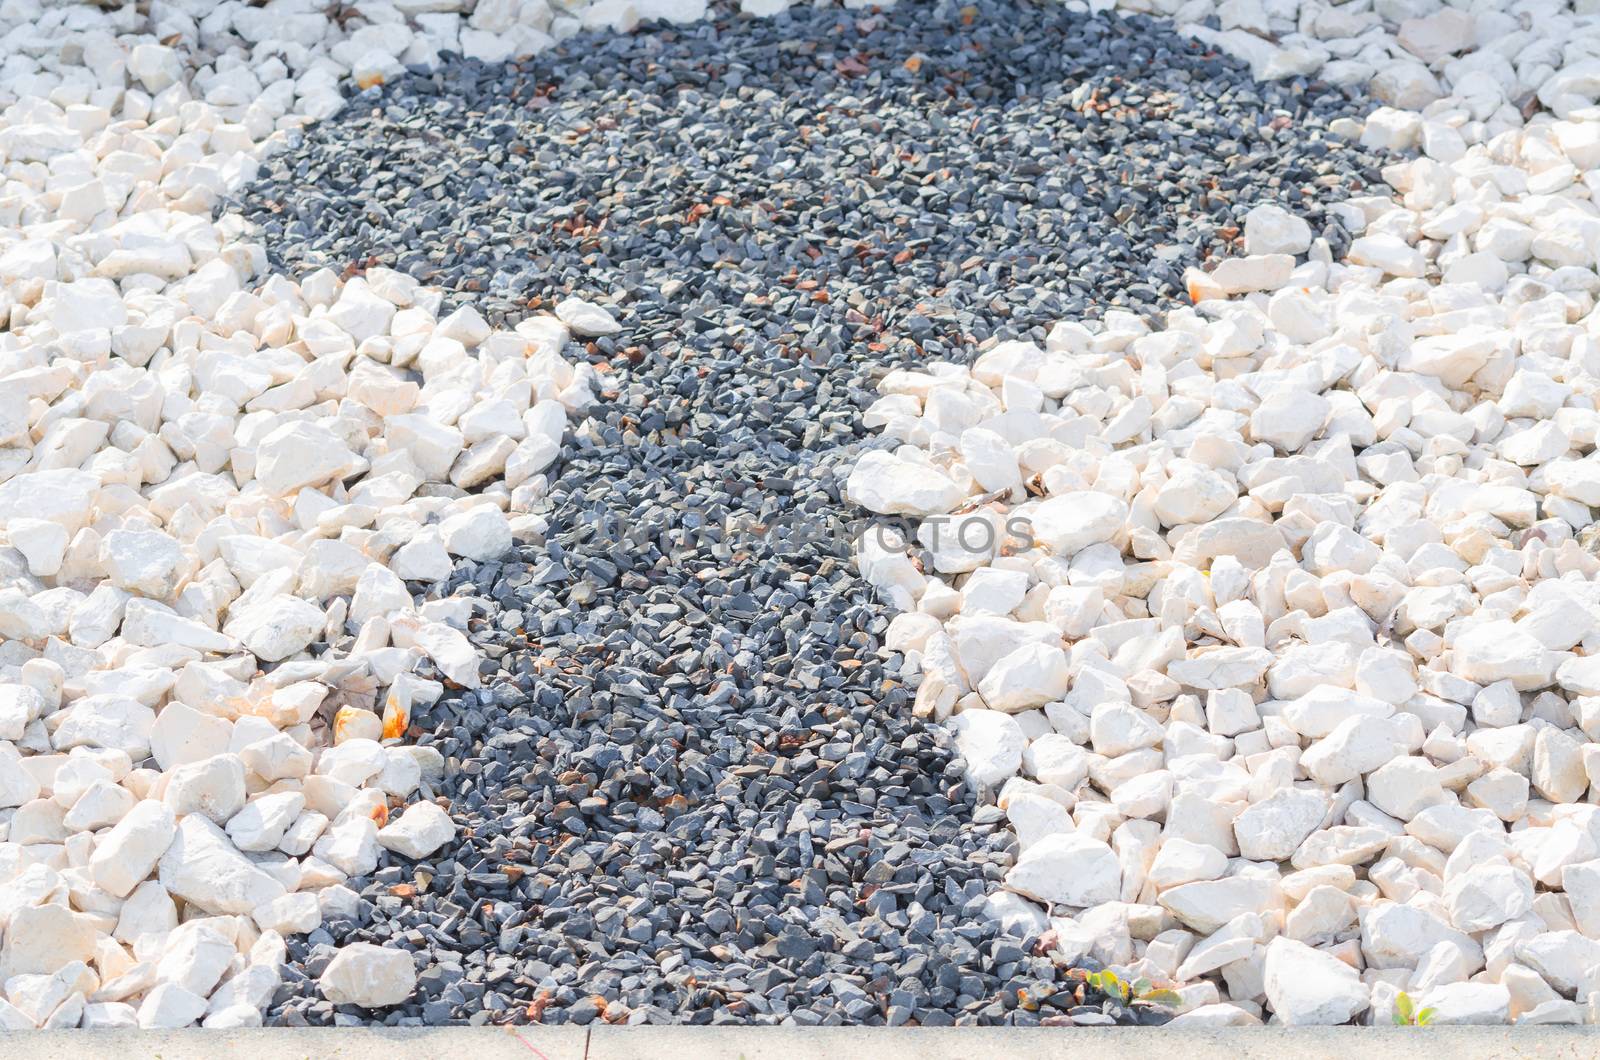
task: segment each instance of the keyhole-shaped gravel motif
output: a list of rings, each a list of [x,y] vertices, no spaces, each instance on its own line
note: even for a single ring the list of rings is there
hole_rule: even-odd
[[[240,205],[284,271],[389,265],[450,290],[499,324],[576,294],[611,307],[623,330],[588,347],[615,382],[551,471],[547,541],[496,563],[463,564],[445,590],[483,601],[472,631],[488,676],[483,692],[451,694],[417,722],[450,761],[445,783],[463,838],[415,879],[387,867],[363,881],[363,920],[326,924],[334,941],[388,941],[422,953],[420,990],[390,1021],[881,1023],[1124,1021],[1139,1017],[1079,984],[1002,932],[991,914],[1014,840],[996,810],[977,807],[943,735],[913,720],[895,660],[879,655],[888,613],[852,568],[839,485],[866,433],[859,419],[877,377],[896,365],[973,357],[988,340],[1042,335],[1056,321],[1173,304],[1184,268],[1226,251],[1246,210],[1270,199],[1294,209],[1340,252],[1346,235],[1323,214],[1327,203],[1375,189],[1378,159],[1322,134],[1329,120],[1368,108],[1325,84],[1253,84],[1244,68],[1146,19],[1083,18],[1048,3],[906,4],[879,14],[829,9],[570,39],[556,52],[506,67],[462,61],[367,92],[266,165]],[[278,1021],[331,1023],[333,1008],[293,975]],[[302,969],[326,962],[327,939],[291,942]]]

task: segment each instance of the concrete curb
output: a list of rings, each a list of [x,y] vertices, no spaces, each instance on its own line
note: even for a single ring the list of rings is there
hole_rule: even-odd
[[[120,1060],[903,1060],[1080,1060],[1278,1060],[1308,1058],[1342,1060],[1356,1053],[1364,1060],[1456,1056],[1480,1060],[1579,1060],[1600,1054],[1600,1034],[1588,1027],[1230,1029],[1179,1031],[1152,1029],[876,1028],[604,1027],[559,1027],[392,1029],[379,1028],[155,1032],[87,1031],[0,1033],[0,1056],[7,1060],[81,1060],[86,1057]]]

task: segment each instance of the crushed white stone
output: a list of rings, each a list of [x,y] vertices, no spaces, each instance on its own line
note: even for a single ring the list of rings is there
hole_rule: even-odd
[[[1597,1022],[1600,1011],[1600,547],[1593,509],[1600,504],[1600,207],[1600,12],[1557,0],[1413,0],[1357,4],[1120,0],[1120,9],[1169,15],[1190,34],[1252,62],[1258,77],[1318,76],[1368,87],[1385,105],[1341,133],[1414,156],[1384,172],[1397,197],[1367,196],[1334,207],[1357,239],[1342,262],[1289,211],[1262,204],[1245,221],[1245,255],[1189,275],[1193,307],[1171,311],[1159,325],[1113,310],[1099,324],[1060,323],[1043,343],[995,342],[970,364],[891,372],[866,419],[894,446],[857,463],[845,491],[858,505],[911,520],[919,543],[942,542],[919,563],[868,533],[857,552],[862,571],[899,610],[886,644],[920,682],[916,710],[951,725],[973,780],[994,796],[1017,832],[1019,853],[1005,884],[1035,907],[993,903],[1002,922],[1050,938],[1067,959],[1091,954],[1124,975],[1178,988],[1180,1025],[1391,1023],[1401,992],[1443,1024]],[[995,531],[996,547],[968,550],[954,530],[969,520]],[[1008,405],[1014,393],[1043,394],[1042,404]]]
[[[525,512],[542,494],[569,418],[592,401],[594,372],[559,355],[570,327],[587,336],[617,330],[604,309],[579,301],[518,331],[494,331],[470,308],[440,318],[441,293],[382,268],[346,280],[324,269],[298,283],[265,274],[266,252],[236,218],[214,216],[220,199],[253,177],[259,159],[307,122],[340,109],[342,79],[367,86],[451,47],[488,61],[540,50],[584,25],[585,5],[365,2],[336,19],[321,0],[195,2],[106,5],[0,1],[0,623],[0,1026],[257,1026],[278,985],[287,934],[314,930],[347,876],[371,872],[382,850],[422,859],[452,840],[456,829],[422,777],[438,773],[438,753],[404,746],[412,711],[437,699],[444,686],[414,673],[427,660],[455,684],[477,686],[479,661],[460,628],[471,614],[417,611],[405,583],[442,581],[457,558],[492,559],[540,526]],[[382,1008],[406,1000],[416,980],[406,951],[352,945],[321,977],[328,999]],[[697,17],[693,4],[662,2],[655,14]],[[607,21],[631,29],[631,6]]]

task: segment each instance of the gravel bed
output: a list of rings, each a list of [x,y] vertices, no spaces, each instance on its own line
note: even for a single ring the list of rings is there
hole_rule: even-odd
[[[266,166],[238,205],[286,272],[396,266],[505,323],[573,293],[610,306],[622,330],[587,347],[611,386],[550,474],[547,540],[499,563],[463,564],[442,591],[476,598],[485,689],[453,692],[413,720],[448,761],[442,788],[462,835],[449,857],[356,880],[361,912],[290,942],[290,967],[269,1023],[365,1023],[371,1014],[323,1001],[313,982],[338,945],[362,939],[426,951],[418,992],[383,1022],[986,1023],[1161,1021],[1160,1011],[1112,1003],[1002,931],[995,895],[1016,841],[996,809],[979,806],[943,731],[914,722],[896,661],[879,651],[888,614],[850,564],[839,477],[866,441],[860,411],[889,367],[931,358],[967,361],[998,339],[1042,336],[1056,320],[1171,305],[1185,268],[1227,250],[1245,210],[1270,199],[1290,205],[1339,251],[1348,240],[1322,207],[1377,185],[1376,158],[1314,134],[1362,102],[1315,83],[1253,84],[1244,68],[1142,19],[1084,18],[1051,6],[934,4],[876,13],[808,11],[759,22],[737,17],[628,37],[577,37],[537,59],[501,67],[460,60],[365,93]]]

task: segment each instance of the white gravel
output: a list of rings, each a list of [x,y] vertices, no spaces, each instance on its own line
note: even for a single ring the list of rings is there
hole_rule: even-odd
[[[1015,825],[1021,853],[1006,884],[1037,903],[1030,923],[1067,959],[1096,958],[1125,976],[1178,986],[1181,1025],[1390,1023],[1401,991],[1438,1024],[1592,1022],[1600,1015],[1600,743],[1600,594],[1592,508],[1600,503],[1599,212],[1591,198],[1600,176],[1600,17],[1557,2],[1441,4],[1428,0],[1344,4],[1197,0],[1120,6],[1166,14],[1267,77],[1312,73],[1368,87],[1388,105],[1343,130],[1371,145],[1420,152],[1385,173],[1398,198],[1368,197],[1335,208],[1357,238],[1342,262],[1285,210],[1266,204],[1249,215],[1242,256],[1188,277],[1194,307],[1172,311],[1159,329],[1115,311],[1095,328],[1062,321],[1044,345],[999,342],[969,367],[945,363],[889,374],[867,419],[898,445],[859,462],[847,493],[872,511],[912,516],[925,564],[880,534],[862,539],[861,566],[901,609],[888,638],[920,680],[918,711],[953,723],[974,779],[990,788]]]
[[[862,560],[904,609],[891,638],[924,673],[919,708],[954,721],[976,777],[996,789],[1025,847],[1010,884],[1051,907],[1058,948],[1181,986],[1186,1023],[1386,1021],[1402,989],[1444,1023],[1592,1020],[1600,975],[1600,827],[1591,804],[1600,721],[1600,602],[1584,534],[1600,496],[1594,310],[1600,219],[1589,193],[1600,156],[1600,20],[1559,3],[1197,0],[1121,6],[1164,14],[1269,76],[1309,72],[1370,87],[1388,106],[1348,132],[1373,145],[1424,152],[1388,175],[1401,200],[1361,199],[1342,208],[1360,240],[1336,263],[1293,216],[1264,207],[1245,230],[1246,257],[1192,278],[1196,309],[1174,312],[1160,332],[1113,312],[1098,332],[1064,322],[1043,350],[1003,344],[974,365],[892,375],[877,417],[904,446],[858,467],[850,493],[875,509],[1031,533],[1040,546],[973,555],[946,529],[933,572],[878,550]],[[277,986],[284,939],[355,901],[342,880],[371,870],[380,849],[424,859],[453,837],[447,809],[430,801],[438,758],[404,743],[411,707],[441,693],[420,667],[470,687],[479,671],[459,607],[415,604],[404,583],[442,580],[454,557],[492,558],[527,531],[567,414],[582,412],[597,381],[560,355],[565,336],[615,330],[603,308],[570,302],[519,332],[496,331],[398,273],[265,277],[265,251],[216,204],[304,122],[334,113],[346,78],[365,86],[450,48],[489,61],[537,51],[583,27],[631,30],[641,17],[698,18],[703,1],[367,0],[334,21],[321,0],[152,0],[151,10],[0,0],[0,740],[0,1028],[254,1025]],[[384,1007],[406,999],[415,979],[404,953],[360,945],[342,951],[321,978],[330,1001]]]
[[[568,326],[552,317],[496,333],[470,308],[440,316],[440,294],[383,268],[345,279],[323,270],[298,283],[262,274],[267,257],[236,218],[213,216],[217,204],[305,122],[340,108],[340,81],[372,82],[450,46],[491,59],[540,48],[592,21],[628,21],[614,4],[554,13],[540,4],[482,2],[468,19],[439,3],[361,4],[359,17],[331,21],[326,3],[154,2],[151,13],[9,0],[0,7],[0,383],[0,883],[0,1027],[257,1025],[277,986],[285,934],[314,931],[326,910],[348,911],[356,898],[341,882],[373,870],[381,849],[423,860],[455,837],[448,811],[430,801],[439,755],[404,743],[411,709],[440,695],[441,683],[414,674],[425,663],[457,685],[477,686],[479,660],[462,632],[471,612],[447,600],[417,607],[406,584],[443,580],[456,558],[495,559],[538,523],[522,514],[541,493],[569,414],[590,403],[593,372],[562,357]],[[329,1000],[377,1007],[403,1002],[416,982],[408,952],[349,946],[322,976]],[[578,302],[560,310],[584,334],[605,330],[604,309]]]

